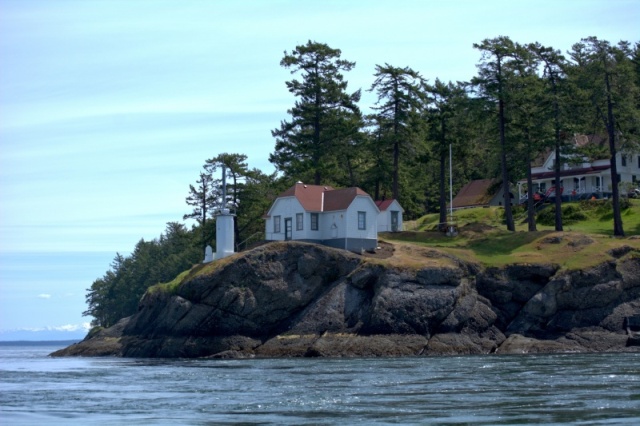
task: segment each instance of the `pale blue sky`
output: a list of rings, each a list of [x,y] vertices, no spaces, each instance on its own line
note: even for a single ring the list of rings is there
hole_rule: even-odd
[[[355,70],[346,76],[351,90],[363,89],[362,109],[366,111],[374,101],[369,89],[376,63],[411,67],[430,80],[469,80],[475,73],[480,54],[471,45],[484,39],[504,34],[521,43],[537,41],[565,51],[582,38],[593,35],[611,41],[639,41],[640,4],[639,0],[439,1],[296,1],[26,0],[0,0],[0,330],[27,327],[57,327],[89,320],[83,317],[85,289],[106,271],[115,252],[128,253],[140,238],[157,238],[168,221],[179,221],[188,208],[183,201],[206,159],[225,151],[248,154],[250,166],[272,171],[267,159],[275,144],[269,131],[277,127],[294,101],[284,85],[290,74],[278,65],[285,51],[312,39],[342,50],[343,58],[357,62]],[[36,259],[55,259],[57,265],[74,265],[48,281],[46,272],[37,275]],[[94,252],[91,264],[79,253]],[[15,275],[23,277],[18,285]]]

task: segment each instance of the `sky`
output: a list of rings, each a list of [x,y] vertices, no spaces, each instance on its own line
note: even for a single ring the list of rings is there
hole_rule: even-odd
[[[86,289],[106,272],[116,252],[128,254],[139,240],[158,238],[168,221],[182,221],[189,184],[195,183],[204,161],[224,152],[248,154],[248,164],[268,172],[275,170],[267,159],[276,144],[270,133],[285,119],[294,99],[284,84],[293,76],[278,64],[285,53],[311,39],[342,50],[342,58],[356,62],[356,68],[345,75],[351,91],[363,89],[361,107],[366,113],[376,100],[370,91],[376,64],[413,68],[428,80],[465,81],[474,77],[481,54],[472,45],[503,34],[520,43],[538,42],[565,52],[582,38],[592,36],[611,41],[640,41],[640,0],[448,0],[366,0],[206,0],[0,0],[0,341],[11,331],[45,330],[83,332],[91,317],[83,317]]]

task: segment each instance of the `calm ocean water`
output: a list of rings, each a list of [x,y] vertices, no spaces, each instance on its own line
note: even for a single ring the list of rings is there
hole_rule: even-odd
[[[0,424],[290,424],[567,424],[594,425],[609,424],[640,424],[640,354],[439,357],[435,358],[214,360],[172,360],[97,358],[50,358],[46,355],[60,346],[36,346],[0,345]]]

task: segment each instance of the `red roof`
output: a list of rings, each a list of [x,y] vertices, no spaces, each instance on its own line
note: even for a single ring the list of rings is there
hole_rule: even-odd
[[[376,206],[377,206],[380,211],[384,211],[388,209],[390,206],[395,200],[396,199],[389,199],[387,200],[381,200],[375,201]]]
[[[280,194],[277,198],[290,197],[296,197],[306,211],[317,212],[342,210],[346,210],[356,196],[370,196],[366,192],[359,188],[355,187],[343,189],[335,189],[329,186],[313,185],[309,185],[298,182],[293,186]]]
[[[323,211],[327,211],[346,210],[353,200],[358,196],[370,196],[360,188],[354,187],[344,189],[328,191],[325,194]]]
[[[488,192],[488,189],[495,183],[495,179],[483,179],[479,180],[474,180],[466,184],[458,193],[453,200],[453,208],[476,206],[483,205],[488,205],[492,197]]]
[[[280,198],[292,196],[296,197],[306,211],[314,211],[318,212],[323,211],[322,205],[323,201],[323,197],[322,194],[333,190],[333,188],[329,186],[311,185],[307,185],[300,182],[280,194],[277,198]]]

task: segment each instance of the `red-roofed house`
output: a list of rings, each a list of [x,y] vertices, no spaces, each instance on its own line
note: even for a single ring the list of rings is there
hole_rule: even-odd
[[[403,220],[402,215],[404,210],[396,199],[390,199],[375,202],[380,212],[378,216],[378,232],[397,232],[403,230]]]
[[[376,249],[377,245],[377,219],[380,211],[370,196],[359,188],[335,189],[329,186],[309,185],[299,182],[278,196],[265,217],[265,238],[272,241],[294,240],[319,243],[333,247],[355,251]]]

